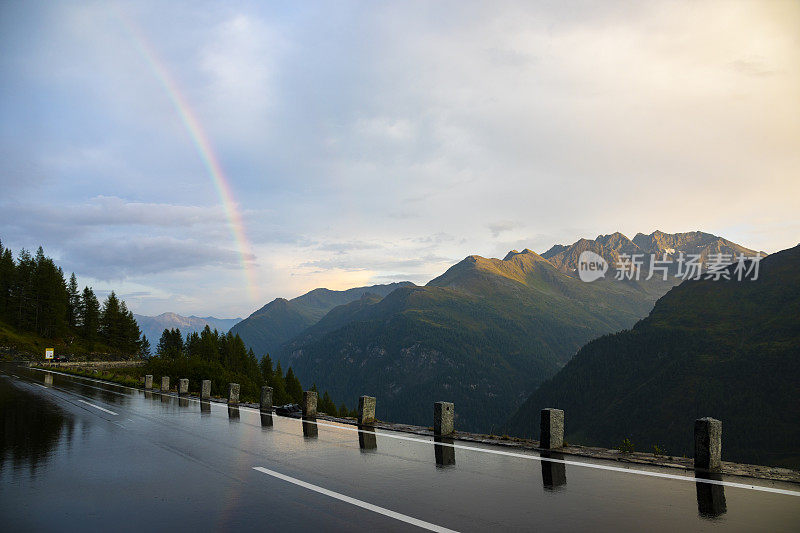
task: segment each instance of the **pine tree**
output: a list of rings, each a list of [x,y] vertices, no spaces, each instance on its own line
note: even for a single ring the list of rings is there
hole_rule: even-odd
[[[208,325],[206,325],[200,334],[200,344],[198,348],[198,356],[205,361],[215,362],[220,360],[219,347],[219,339],[220,335],[216,329],[212,331]]]
[[[90,287],[85,287],[83,291],[79,308],[80,332],[82,337],[86,342],[87,348],[91,350],[98,338],[100,323],[100,305],[93,291]]]
[[[15,281],[16,273],[16,267],[11,250],[7,248],[4,249],[0,241],[0,320],[7,322],[11,322],[10,313],[11,315],[11,292]]]
[[[259,363],[259,369],[263,380],[268,386],[272,386],[272,378],[273,374],[272,361],[268,354],[263,357]]]
[[[338,416],[338,411],[334,403],[330,397],[327,389],[323,394],[320,403],[320,411],[332,416]]]
[[[68,302],[67,309],[67,318],[68,326],[74,329],[79,326],[79,322],[78,322],[80,310],[80,295],[76,277],[74,273],[72,273],[67,288]]]
[[[149,358],[151,354],[151,348],[150,343],[147,338],[143,333],[141,339],[139,343],[139,353],[140,357],[145,358]]]
[[[142,334],[132,312],[128,310],[125,302],[121,300],[120,309],[120,315],[123,344],[120,348],[125,355],[136,356],[139,354],[140,346],[140,338]]]
[[[296,377],[291,367],[288,368],[285,379],[287,395],[293,403],[302,403],[303,392],[302,385]]]
[[[183,355],[184,349],[183,339],[179,329],[176,328],[171,330],[165,329],[163,332],[156,349],[156,355],[166,359],[178,359]]]
[[[124,343],[124,336],[123,325],[121,315],[120,302],[113,290],[103,304],[100,319],[100,335],[104,342],[110,347],[117,349],[122,348]]]
[[[24,331],[33,331],[35,327],[34,306],[33,307],[34,298],[33,289],[34,285],[35,263],[29,252],[23,248],[20,252],[16,264],[15,273],[10,293],[9,317],[11,324]]]
[[[273,394],[275,403],[280,404],[285,404],[292,401],[288,396],[286,390],[286,383],[283,374],[280,361],[279,361],[273,374],[271,385],[273,388]]]

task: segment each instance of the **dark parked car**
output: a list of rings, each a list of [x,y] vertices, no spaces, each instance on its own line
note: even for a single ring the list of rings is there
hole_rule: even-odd
[[[275,413],[279,415],[288,416],[294,416],[299,415],[303,412],[301,408],[298,404],[287,404],[279,406],[275,406]]]

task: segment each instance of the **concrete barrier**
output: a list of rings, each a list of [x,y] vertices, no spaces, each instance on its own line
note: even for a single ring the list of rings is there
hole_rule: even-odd
[[[451,435],[454,431],[454,404],[450,402],[435,402],[434,407],[434,435]]]
[[[541,409],[540,434],[540,448],[545,449],[557,449],[563,447],[564,439],[564,411],[559,409],[551,408]]]
[[[318,393],[314,391],[303,391],[303,398],[301,407],[303,417],[316,417],[317,413]]]
[[[183,395],[188,394],[189,390],[189,380],[185,378],[181,379],[179,379],[178,389],[178,393],[179,395]]]
[[[233,406],[238,405],[239,401],[240,389],[240,384],[236,383],[229,383],[228,404]]]
[[[361,425],[372,424],[375,422],[376,398],[368,396],[362,396],[359,398],[358,413],[358,424]]]
[[[170,385],[170,380],[169,376],[162,376],[161,381],[161,392],[165,392],[169,391]]]
[[[202,380],[201,385],[201,400],[206,400],[210,399],[211,393],[211,380]]]
[[[712,418],[706,417],[695,420],[694,429],[694,464],[695,468],[713,471],[721,468],[721,449],[722,421]]]
[[[261,392],[260,403],[260,411],[265,412],[271,412],[273,403],[273,388],[268,386],[262,386]]]
[[[150,391],[153,387],[153,375],[146,375],[145,378],[145,389]]]

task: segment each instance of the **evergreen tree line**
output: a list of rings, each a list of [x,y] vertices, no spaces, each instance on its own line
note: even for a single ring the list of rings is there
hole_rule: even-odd
[[[24,332],[29,332],[48,339],[63,340],[69,345],[77,338],[88,351],[97,348],[107,349],[127,355],[139,355],[149,351],[149,342],[140,332],[138,325],[125,303],[112,292],[101,306],[91,287],[86,287],[80,292],[74,272],[66,281],[62,270],[51,258],[46,257],[41,246],[33,256],[25,249],[21,250],[16,261],[10,249],[4,248],[0,241],[0,320]]]
[[[273,404],[301,403],[304,389],[290,366],[284,375],[279,361],[275,369],[269,355],[265,355],[259,363],[252,349],[248,349],[237,333],[224,334],[212,329],[208,325],[199,333],[190,333],[184,338],[178,328],[164,330],[156,348],[156,354],[147,365],[154,375],[169,375],[175,379],[190,378],[190,388],[199,390],[200,382],[204,379],[211,379],[214,394],[225,395],[228,382],[240,383],[242,397],[257,401],[262,385],[273,387]],[[344,403],[338,409],[326,390],[318,399],[318,410],[333,416],[357,416],[356,412],[348,410]],[[309,389],[319,393],[315,384]]]

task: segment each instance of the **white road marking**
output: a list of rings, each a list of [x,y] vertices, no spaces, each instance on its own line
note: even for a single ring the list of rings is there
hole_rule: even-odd
[[[397,512],[318,486],[263,467],[253,467],[253,469],[288,482],[319,493],[376,513],[431,531],[442,532],[452,532],[456,531]]]
[[[116,416],[119,414],[117,413],[86,401],[82,399],[79,399],[78,401],[85,404],[105,412]]]
[[[757,491],[800,497],[800,491],[795,491],[765,486],[710,479],[700,478],[688,475],[672,474],[612,466],[573,460],[555,459],[537,455],[484,448],[445,442],[436,443],[432,440],[401,435],[389,430],[376,433],[384,437],[426,444],[433,444],[476,452],[519,458],[529,460],[549,462],[581,467],[668,479],[718,485]],[[373,433],[351,426],[315,421],[305,421],[320,426],[359,433]],[[142,390],[90,378],[34,368],[33,369],[96,382],[127,389]],[[238,410],[260,414],[260,410],[241,406]],[[211,402],[212,405],[217,404],[221,406],[227,405],[219,402]],[[200,403],[200,400],[193,398],[186,399]],[[156,391],[146,391],[155,394],[163,394]]]

